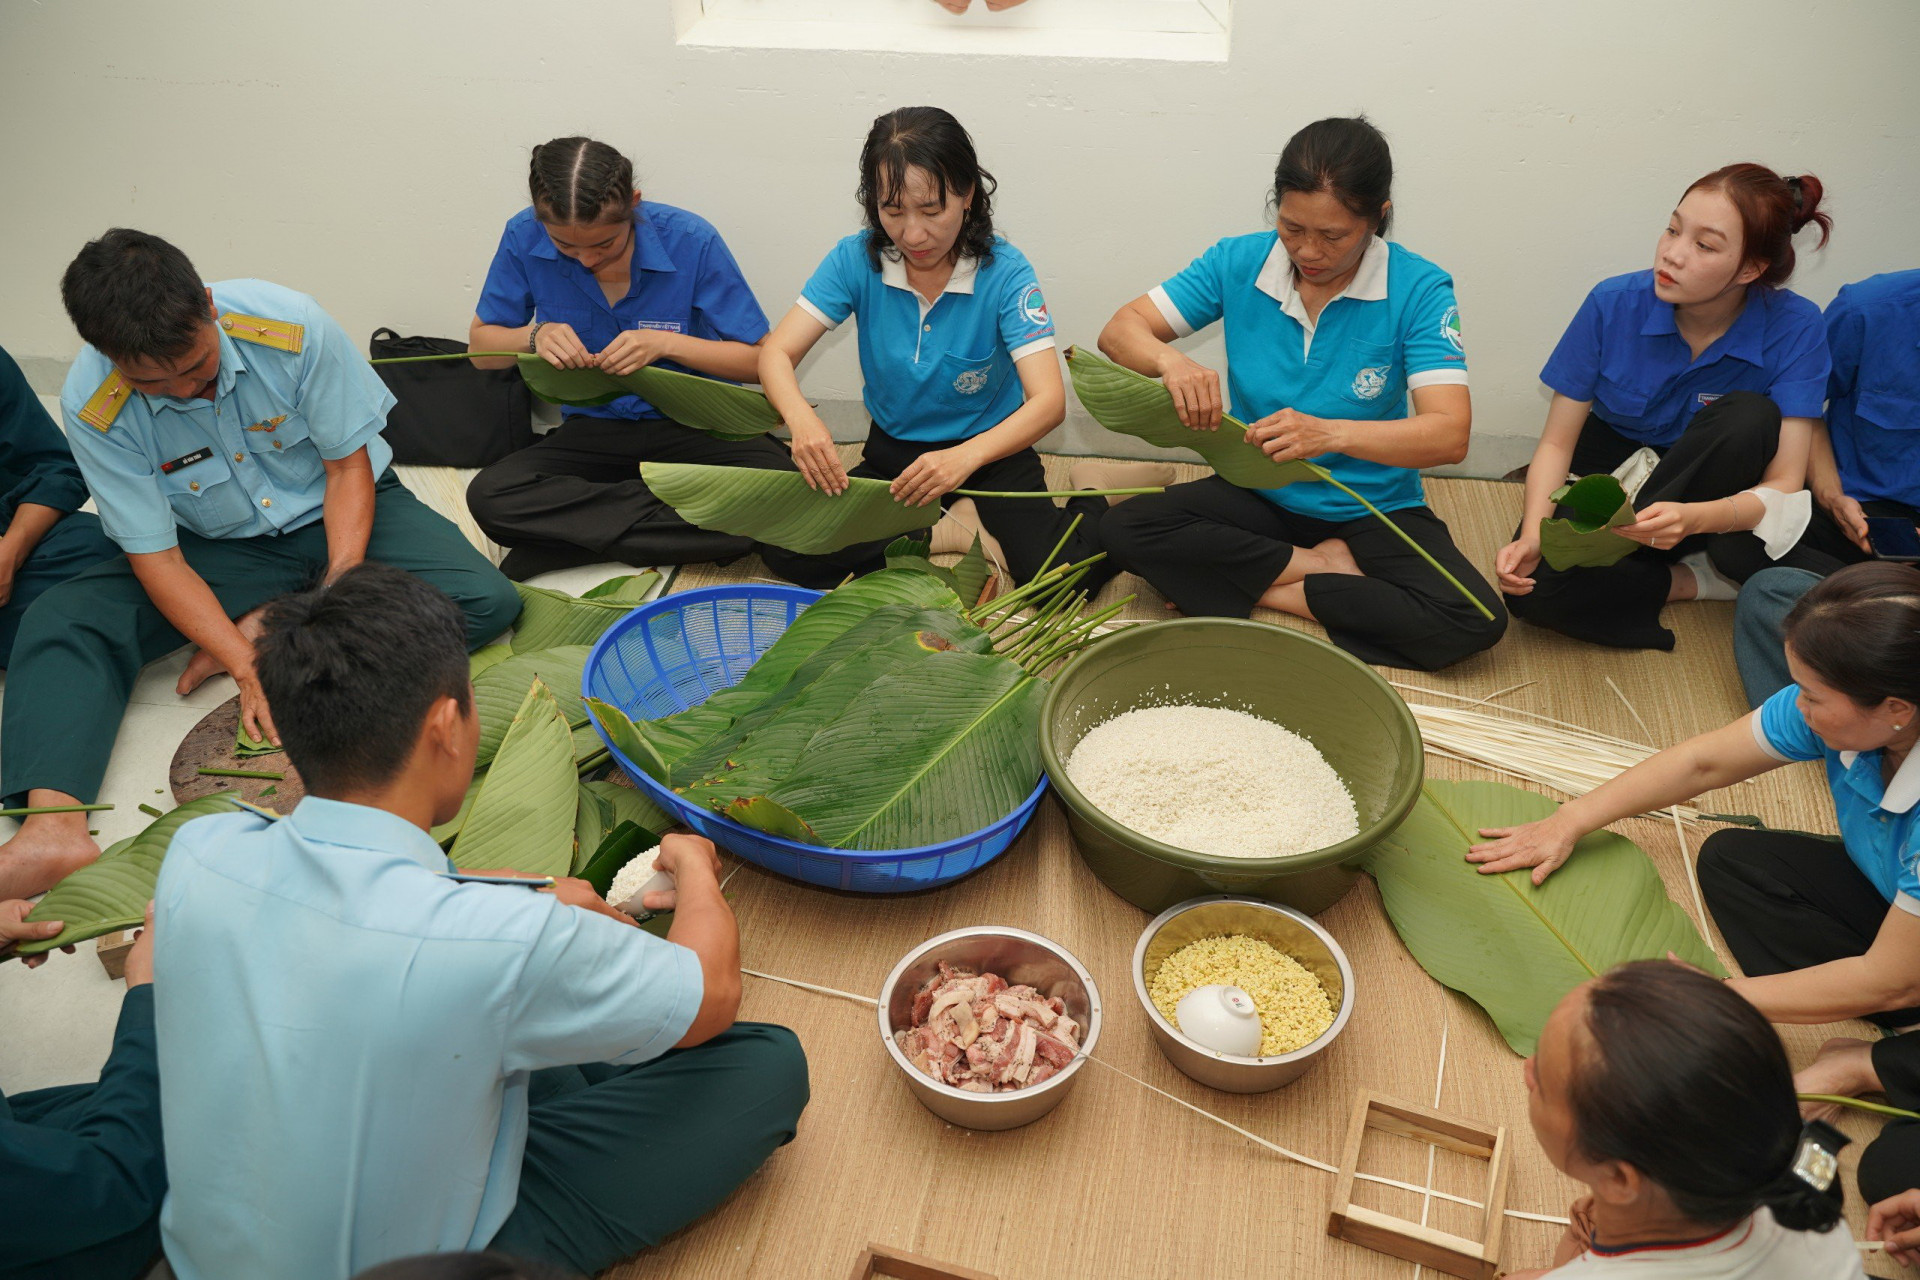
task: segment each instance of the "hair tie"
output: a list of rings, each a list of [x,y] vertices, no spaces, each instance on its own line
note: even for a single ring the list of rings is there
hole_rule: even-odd
[[[1838,1152],[1850,1142],[1849,1138],[1827,1122],[1815,1120],[1803,1125],[1800,1143],[1790,1170],[1791,1175],[1817,1192],[1827,1193],[1838,1179],[1839,1167]]]
[[[1784,180],[1792,195],[1794,211],[1797,216],[1802,212],[1804,204],[1804,189],[1801,177],[1797,176],[1788,176]]]

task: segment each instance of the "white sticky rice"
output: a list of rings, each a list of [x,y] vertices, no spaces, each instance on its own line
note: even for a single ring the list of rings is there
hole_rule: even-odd
[[[1357,809],[1343,782],[1310,741],[1270,721],[1236,710],[1191,706],[1165,706],[1128,711],[1098,726],[1082,739],[1067,762],[1067,774],[1088,800],[1119,823],[1169,845],[1215,856],[1259,858],[1303,853],[1331,846],[1358,833]]]

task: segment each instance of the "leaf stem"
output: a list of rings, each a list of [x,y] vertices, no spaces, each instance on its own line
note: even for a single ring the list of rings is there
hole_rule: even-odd
[[[226,777],[277,781],[284,780],[285,772],[211,768],[198,768],[197,773],[202,776],[217,777]]]
[[[139,811],[152,817],[157,818],[163,817],[164,813],[158,808],[145,803],[142,803],[137,806]]]
[[[1313,466],[1320,478],[1359,502],[1392,532],[1410,547],[1461,594],[1479,613],[1490,621],[1495,620],[1495,614],[1424,548],[1368,500],[1340,481],[1324,468]]]
[[[25,817],[43,814],[68,813],[86,813],[112,810],[116,807],[112,804],[88,804],[65,806],[34,806],[0,809],[0,817]]]
[[[1920,1120],[1920,1113],[1888,1105],[1842,1095],[1814,1093],[1801,1093],[1796,1096],[1801,1101],[1820,1102],[1893,1118],[1911,1120]]]

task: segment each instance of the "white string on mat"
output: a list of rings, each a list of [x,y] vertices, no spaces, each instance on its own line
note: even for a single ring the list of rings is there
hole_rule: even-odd
[[[1183,1107],[1289,1160],[1326,1172],[1339,1174],[1337,1167],[1285,1148],[1150,1083],[1112,1064],[1082,1052],[1079,1056]],[[880,1003],[874,998],[742,967],[741,973],[776,983],[875,1007]],[[1484,1203],[1391,1178],[1356,1172],[1357,1179],[1434,1197],[1473,1208],[1485,1209]],[[1506,1216],[1566,1226],[1569,1220],[1564,1217],[1506,1210]]]

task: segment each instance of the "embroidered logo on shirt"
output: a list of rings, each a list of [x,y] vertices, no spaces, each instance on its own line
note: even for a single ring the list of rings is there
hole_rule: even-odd
[[[1696,407],[1703,408],[1719,398],[1722,393],[1713,393],[1704,392],[1696,394]]]
[[[1044,326],[1050,323],[1050,316],[1040,289],[1037,285],[1030,285],[1023,294],[1020,303],[1021,313],[1028,322],[1037,327]]]
[[[1450,306],[1441,323],[1441,335],[1452,347],[1457,352],[1463,352],[1463,348],[1460,319],[1457,306]]]
[[[1361,369],[1353,380],[1352,391],[1355,396],[1363,400],[1371,400],[1380,396],[1386,386],[1391,366],[1375,366]]]
[[[989,378],[989,371],[985,369],[972,369],[963,371],[957,375],[953,382],[954,389],[964,395],[973,395],[985,388]]]

